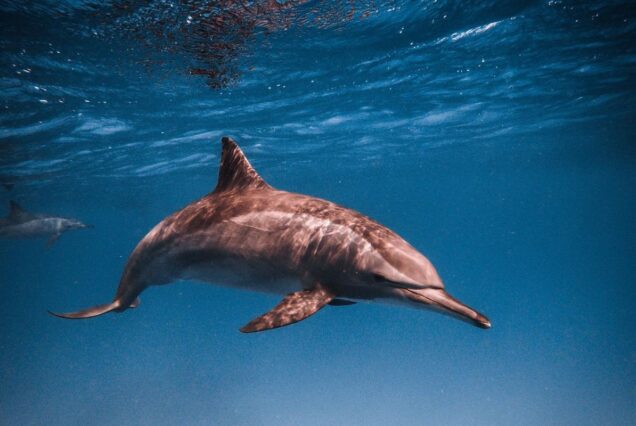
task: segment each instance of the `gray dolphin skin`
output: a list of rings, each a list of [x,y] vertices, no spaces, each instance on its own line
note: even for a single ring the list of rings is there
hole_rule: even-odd
[[[0,237],[11,238],[27,238],[48,237],[48,246],[52,245],[63,233],[69,230],[78,229],[90,228],[90,226],[83,223],[76,219],[52,216],[44,214],[37,214],[28,212],[18,205],[15,201],[11,201],[10,204],[9,214],[4,218],[0,219]]]
[[[89,318],[113,311],[120,312],[138,305],[138,295],[149,286],[167,284],[176,280],[193,280],[285,295],[276,307],[242,327],[241,332],[256,332],[284,326],[303,320],[327,305],[348,305],[360,301],[385,301],[426,308],[447,314],[482,328],[490,328],[490,321],[484,316],[449,295],[431,262],[395,233],[362,214],[321,199],[274,189],[261,178],[232,139],[224,137],[218,182],[214,191],[167,217],[152,229],[138,244],[130,256],[121,278],[114,300],[110,303],[71,313],[51,313],[56,316],[72,319]]]

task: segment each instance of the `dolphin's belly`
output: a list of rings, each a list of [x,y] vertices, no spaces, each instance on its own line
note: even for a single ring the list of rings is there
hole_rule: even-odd
[[[52,227],[45,223],[36,223],[36,221],[29,222],[13,225],[6,226],[0,229],[0,235],[5,237],[22,238],[39,237],[51,234],[53,231]]]
[[[250,262],[243,259],[224,257],[191,264],[181,270],[179,275],[179,279],[199,281],[215,285],[238,288],[254,291],[276,294],[286,294],[297,291],[303,288],[301,280],[293,274],[284,273],[260,262]]]

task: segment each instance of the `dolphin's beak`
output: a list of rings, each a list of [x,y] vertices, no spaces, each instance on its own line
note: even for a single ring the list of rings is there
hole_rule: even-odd
[[[425,304],[441,313],[452,316],[456,318],[474,325],[478,327],[486,329],[491,328],[491,323],[487,317],[459,301],[442,289],[429,288],[419,290],[403,289],[405,295],[408,299],[417,303]]]

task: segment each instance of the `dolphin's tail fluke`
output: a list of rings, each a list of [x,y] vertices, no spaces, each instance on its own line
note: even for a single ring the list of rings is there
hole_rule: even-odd
[[[120,303],[117,300],[109,304],[99,305],[85,309],[80,311],[67,313],[57,313],[49,311],[50,314],[60,318],[73,319],[83,319],[95,317],[106,313],[114,311],[120,307]]]
[[[126,308],[122,308],[122,304],[120,300],[116,300],[108,304],[99,305],[75,312],[63,313],[57,313],[50,311],[48,311],[51,315],[62,318],[71,319],[84,319],[99,316],[114,311],[124,311]],[[127,308],[135,308],[139,306],[140,300],[138,296]]]
[[[406,290],[407,298],[416,302],[425,304],[438,311],[474,325],[478,327],[487,329],[491,327],[491,322],[487,317],[461,302],[453,297],[443,289],[432,289],[414,290]]]

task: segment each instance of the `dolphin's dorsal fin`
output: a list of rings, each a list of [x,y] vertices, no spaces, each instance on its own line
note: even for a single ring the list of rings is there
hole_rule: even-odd
[[[27,220],[33,217],[33,215],[25,210],[15,201],[11,200],[10,203],[10,207],[8,217],[9,220],[14,221],[22,221]]]
[[[230,137],[222,137],[222,154],[218,180],[215,192],[225,191],[235,189],[248,189],[271,188],[259,175],[254,169],[236,143]]]

